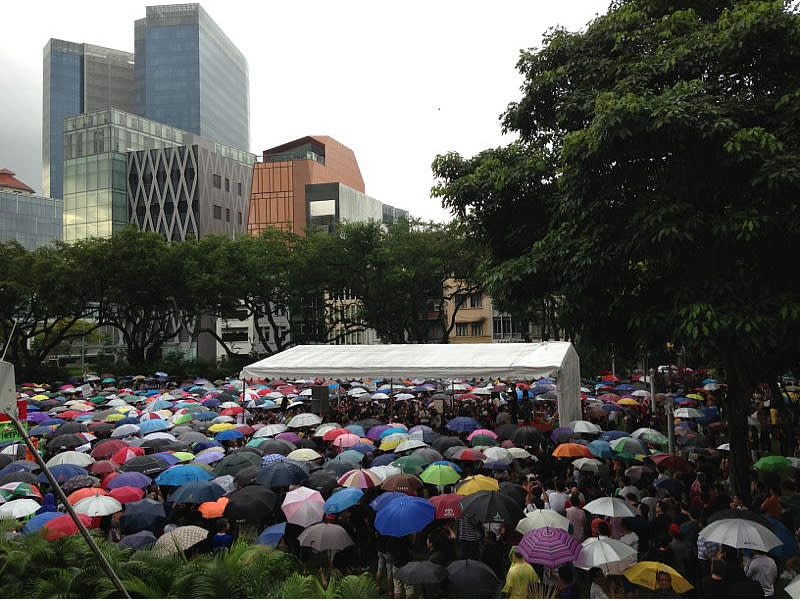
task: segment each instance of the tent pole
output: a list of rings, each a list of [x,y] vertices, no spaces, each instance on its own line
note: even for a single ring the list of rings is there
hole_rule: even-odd
[[[44,473],[57,496],[77,526],[81,534],[89,546],[91,550],[118,590],[126,598],[131,598],[128,592],[116,573],[91,536],[85,526],[80,520],[59,484],[52,474],[18,418],[15,414],[9,413],[8,416],[14,424],[35,460]]]

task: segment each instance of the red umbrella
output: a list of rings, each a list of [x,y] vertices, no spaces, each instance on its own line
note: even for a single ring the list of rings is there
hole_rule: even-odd
[[[249,436],[255,433],[256,430],[251,426],[247,425],[241,425],[234,428],[234,429],[239,431],[246,436]]]
[[[129,447],[122,448],[112,454],[113,455],[109,458],[116,463],[121,465],[136,456],[141,456],[145,454],[145,450],[140,447],[135,447],[127,446]]]
[[[124,486],[111,490],[108,495],[123,504],[138,501],[144,498],[144,490],[142,489],[130,486]]]
[[[324,434],[322,438],[324,442],[331,442],[335,440],[339,435],[345,434],[349,434],[351,432],[344,428],[337,428],[330,430]]]
[[[90,454],[94,459],[109,459],[118,451],[129,447],[128,443],[115,439],[108,439],[100,442],[93,448]]]
[[[462,511],[460,503],[464,496],[456,493],[432,496],[429,500],[435,507],[435,519],[445,519],[458,518],[462,516]]]
[[[234,416],[240,414],[244,412],[244,409],[241,407],[231,407],[224,409],[221,413],[221,415],[226,416]]]
[[[654,464],[660,467],[664,465],[669,471],[680,471],[687,472],[692,470],[692,466],[683,458],[675,455],[671,455],[667,453],[659,453],[648,457]]]
[[[71,536],[78,533],[79,529],[69,514],[52,519],[45,523],[43,528],[45,540],[52,541],[57,540],[67,536]],[[91,518],[83,514],[78,514],[78,518],[87,528],[91,527]]]
[[[463,449],[454,454],[451,458],[461,461],[483,461],[486,457],[479,451],[472,449]]]
[[[102,477],[110,473],[118,471],[119,465],[112,461],[108,460],[101,460],[103,461],[98,461],[90,465],[87,469],[90,474]]]

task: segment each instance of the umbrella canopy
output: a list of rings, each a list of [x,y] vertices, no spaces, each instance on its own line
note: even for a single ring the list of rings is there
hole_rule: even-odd
[[[591,458],[582,457],[573,461],[572,464],[575,467],[580,471],[597,474],[600,470],[601,466],[603,465],[601,461]]]
[[[558,528],[544,527],[527,532],[517,547],[528,562],[553,568],[568,562],[573,562],[578,556],[582,546],[577,539],[565,530]]]
[[[126,504],[125,509],[121,518],[121,529],[124,534],[131,534],[143,530],[148,530],[154,532],[163,527],[166,522],[166,516],[163,503],[147,498],[145,498],[140,501]]]
[[[74,451],[66,451],[57,454],[47,461],[46,465],[50,468],[60,465],[74,465],[82,467],[86,467],[93,463],[95,459],[87,454]]]
[[[325,503],[324,508],[325,513],[334,514],[340,513],[357,504],[364,495],[364,491],[359,488],[346,488],[333,493]]]
[[[276,547],[285,533],[287,522],[280,522],[282,523],[275,524],[264,529],[259,535],[256,541],[259,544]]]
[[[435,507],[425,499],[405,495],[391,500],[381,507],[377,514],[374,525],[377,531],[383,535],[400,537],[419,532],[434,520],[435,514]]]
[[[224,517],[234,520],[249,521],[253,523],[262,523],[274,509],[278,500],[278,495],[268,488],[260,485],[250,485],[228,494],[229,501],[224,512]]]
[[[215,501],[225,494],[224,489],[215,483],[206,481],[192,481],[178,487],[173,493],[169,495],[168,500],[175,503],[180,503],[199,504],[209,501]]]
[[[593,456],[601,458],[613,458],[614,454],[608,441],[604,440],[596,440],[590,442],[587,446],[588,449]]]
[[[526,514],[524,518],[517,523],[516,530],[520,533],[524,535],[530,531],[545,528],[557,528],[565,531],[569,531],[570,525],[570,521],[565,517],[555,511],[548,509],[536,509]]]
[[[785,456],[772,455],[771,455],[760,458],[753,466],[756,470],[767,472],[777,472],[792,469],[792,464]]]
[[[140,488],[125,486],[127,487],[121,487],[111,490],[108,495],[123,504],[134,502],[144,499],[144,491]]]
[[[286,425],[290,428],[300,428],[317,426],[322,423],[322,418],[317,415],[310,413],[302,413],[293,417]]]
[[[521,506],[511,497],[497,491],[480,491],[465,497],[461,503],[463,515],[472,517],[481,523],[493,522],[518,523],[524,516]]]
[[[203,541],[208,537],[209,531],[200,527],[191,525],[189,526],[180,526],[164,534],[158,538],[153,546],[153,552],[156,556],[163,557],[182,552]]]
[[[516,430],[509,439],[518,447],[534,447],[545,442],[545,438],[542,433],[536,428],[532,426],[523,426]]]
[[[499,482],[496,479],[481,475],[474,476],[465,478],[463,483],[457,488],[457,493],[464,495],[470,495],[482,491],[496,491],[500,490]]]
[[[441,495],[431,497],[429,500],[435,508],[435,519],[450,519],[462,517],[461,501],[465,498],[464,495],[453,493]]]
[[[431,464],[420,474],[420,478],[424,483],[440,486],[448,485],[456,483],[461,477],[453,468],[447,465],[435,465]]]
[[[269,488],[287,488],[292,485],[307,482],[309,478],[309,474],[297,464],[286,461],[276,461],[266,466],[255,478],[255,482]]]
[[[381,483],[381,488],[386,491],[391,491],[415,494],[417,490],[423,487],[423,483],[416,475],[400,473],[388,477]],[[393,466],[388,466],[383,469],[389,469]]]
[[[610,445],[611,448],[615,453],[631,455],[646,454],[648,453],[647,449],[641,441],[632,437],[622,437],[613,441]]]
[[[423,467],[429,463],[424,457],[409,455],[411,456],[402,457],[393,462],[391,465],[400,469],[403,473],[412,474],[418,474],[422,471]]]
[[[150,486],[153,480],[148,476],[139,472],[127,472],[129,473],[119,474],[111,478],[103,487],[110,489],[110,490],[121,487],[127,487],[146,488]]]
[[[447,584],[448,596],[452,598],[496,598],[501,584],[494,572],[489,566],[479,561],[467,559],[452,562],[447,566],[448,577]]]
[[[601,536],[586,539],[582,543],[582,548],[573,565],[587,571],[593,567],[598,567],[606,574],[621,574],[628,568],[635,564],[637,560],[637,550],[615,539]]]
[[[667,445],[668,441],[667,437],[657,430],[649,428],[641,428],[636,430],[631,434],[631,438],[638,439],[659,446],[663,446]]]
[[[169,464],[161,458],[154,455],[144,455],[135,457],[125,462],[120,468],[120,472],[138,472],[147,475],[155,475],[168,468]]]
[[[313,471],[306,486],[319,491],[324,496],[328,496],[338,484],[337,481],[337,477],[335,473],[324,469]]]
[[[767,552],[783,543],[769,528],[752,520],[744,519],[729,518],[714,521],[705,527],[698,535],[704,537],[707,541],[726,545],[738,549],[751,549]]]
[[[678,594],[682,594],[694,588],[685,578],[669,565],[658,562],[648,561],[642,561],[625,570],[623,574],[630,582],[642,586],[651,590],[656,590],[657,586],[657,574],[662,573],[668,573],[671,577],[671,585],[674,592]]]
[[[408,585],[425,585],[436,584],[445,581],[448,576],[447,569],[442,565],[429,561],[416,561],[414,562],[409,562],[402,567],[395,571],[395,578]]]
[[[213,480],[213,476],[201,467],[194,465],[176,465],[159,474],[154,481],[159,485],[180,486],[193,482],[201,482]]]
[[[238,453],[233,453],[222,458],[215,466],[212,473],[216,476],[231,475],[235,477],[240,470],[252,466],[261,466],[261,456],[255,453],[240,452]],[[196,461],[200,458],[196,456]]]
[[[323,509],[325,502],[323,498],[319,492],[305,487],[300,487],[287,493],[284,501],[281,506],[282,511],[287,518],[287,522],[299,525],[305,527],[309,526],[322,520],[324,513]]]
[[[128,548],[133,549],[144,549],[152,546],[156,542],[157,538],[152,532],[145,530],[123,537],[119,543],[120,548],[124,549]]]
[[[362,489],[373,488],[381,484],[381,478],[369,469],[355,469],[347,472],[338,479],[338,484],[345,487]]]
[[[480,428],[480,426],[474,418],[468,417],[457,417],[450,420],[446,425],[447,429],[453,432],[472,432]]]
[[[23,527],[22,534],[28,534],[39,531],[48,522],[56,518],[64,516],[65,514],[61,512],[46,512],[34,516],[28,519]]]
[[[77,534],[80,530],[69,514],[66,514],[52,519],[44,524],[43,529],[45,540],[52,541]],[[78,518],[83,525],[88,528],[91,527],[91,518],[82,514],[78,514]]]
[[[83,498],[74,504],[74,508],[77,513],[86,515],[90,517],[107,516],[122,511],[122,506],[120,502],[112,497],[107,495],[102,495],[96,494],[92,496]]]
[[[568,427],[572,430],[573,433],[580,434],[597,434],[601,432],[601,428],[597,424],[584,420],[579,420],[568,423]]]
[[[340,551],[355,544],[345,529],[338,525],[325,523],[319,523],[308,527],[298,536],[298,541],[302,547],[310,547],[316,551]]]
[[[222,497],[215,501],[205,502],[199,505],[198,510],[204,518],[211,519],[223,517],[225,509],[229,501],[228,497]]]
[[[576,443],[563,443],[556,447],[556,448],[552,453],[553,456],[559,458],[586,457],[592,457],[592,454],[586,446]]]
[[[634,517],[634,513],[630,506],[621,499],[616,497],[602,497],[589,502],[582,508],[589,513],[595,515],[601,515],[611,517]]]
[[[25,517],[34,513],[40,509],[41,505],[33,499],[22,498],[9,501],[0,506],[0,519],[17,519]]]

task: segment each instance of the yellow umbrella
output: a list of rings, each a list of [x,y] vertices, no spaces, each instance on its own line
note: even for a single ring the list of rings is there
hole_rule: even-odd
[[[380,443],[379,449],[385,451],[394,450],[402,442],[407,439],[396,439],[392,440],[385,440]]]
[[[668,565],[658,562],[646,561],[642,561],[625,570],[623,574],[630,582],[647,588],[652,590],[656,590],[656,584],[657,574],[664,572],[670,574],[673,591],[679,594],[683,594],[694,587],[680,574],[673,568]]]
[[[619,405],[628,406],[639,406],[640,403],[634,399],[630,398],[622,398],[617,401],[618,406]]]
[[[699,394],[696,393],[686,394],[686,398],[688,398],[700,401],[704,401],[704,397]]]
[[[187,462],[192,461],[195,457],[193,453],[177,451],[172,454],[182,462]]]
[[[210,432],[216,433],[235,428],[235,425],[230,423],[217,423],[219,424],[214,424],[207,429]]]
[[[30,398],[34,401],[40,401],[47,400],[50,398],[46,395],[40,394],[38,394]]]
[[[105,417],[103,421],[113,423],[121,420],[125,418],[125,416],[121,414],[117,413],[114,413],[109,415]]]
[[[496,491],[500,490],[499,484],[496,479],[482,475],[465,478],[462,484],[457,488],[456,492],[457,494],[468,495],[481,491]]]
[[[172,416],[172,412],[170,410],[162,409],[154,412],[166,419]]]
[[[318,452],[313,449],[305,448],[300,448],[295,450],[294,450],[287,455],[288,459],[303,461],[313,461],[322,457]]]

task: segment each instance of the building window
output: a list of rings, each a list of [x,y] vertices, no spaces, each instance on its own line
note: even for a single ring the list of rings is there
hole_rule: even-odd
[[[238,225],[242,225],[242,212],[240,211],[238,211],[237,215]]]
[[[471,324],[471,336],[475,337],[479,337],[483,336],[483,323],[479,322],[480,323],[475,323]]]
[[[480,308],[482,305],[482,293],[475,293],[470,295],[470,308]]]
[[[213,174],[212,179],[213,177],[213,187],[217,189],[221,189],[222,181],[221,175]]]
[[[226,221],[229,222],[230,222],[231,212],[229,208],[226,208],[225,211],[226,217]]]
[[[230,182],[229,178],[225,178],[225,190],[226,192],[230,192]]]
[[[239,182],[237,184],[237,190],[238,196],[242,196],[242,184],[243,183]]]
[[[222,207],[218,205],[213,205],[213,215],[214,219],[222,220]]]
[[[468,335],[468,324],[464,323],[459,323],[455,325],[456,336],[459,337],[463,337]]]

